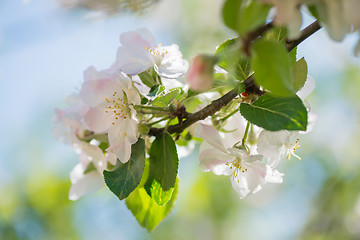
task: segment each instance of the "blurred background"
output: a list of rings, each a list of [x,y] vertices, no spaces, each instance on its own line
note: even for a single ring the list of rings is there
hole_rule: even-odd
[[[106,187],[94,194],[88,195],[73,203],[67,198],[70,185],[69,172],[78,161],[78,157],[71,147],[55,141],[52,136],[52,126],[50,119],[54,113],[53,108],[65,107],[64,99],[67,95],[78,90],[82,82],[82,72],[90,65],[103,69],[109,67],[115,59],[120,33],[142,27],[148,27],[153,33],[157,41],[165,45],[177,43],[188,60],[200,53],[213,53],[216,46],[234,34],[222,25],[220,15],[222,0],[108,0],[104,1],[86,0],[1,0],[0,5],[0,106],[1,112],[0,137],[0,239],[175,239],[334,239],[360,239],[360,72],[360,61],[352,55],[356,37],[349,35],[342,44],[330,40],[325,31],[320,31],[305,41],[298,49],[298,58],[304,56],[309,66],[309,74],[315,79],[317,87],[310,97],[311,109],[318,116],[314,131],[301,137],[299,153],[303,160],[283,161],[279,170],[285,173],[283,185],[268,185],[258,194],[239,200],[228,178],[201,172],[198,166],[198,151],[180,161],[180,192],[175,208],[165,220],[150,234],[140,227],[123,202],[119,201]],[[305,13],[306,24],[313,22]]]

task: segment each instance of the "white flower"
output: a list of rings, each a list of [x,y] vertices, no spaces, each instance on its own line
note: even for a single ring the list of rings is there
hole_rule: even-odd
[[[85,173],[86,167],[79,163],[73,169],[70,174],[70,178],[72,185],[69,192],[69,199],[74,201],[87,194],[90,193],[97,191],[103,187],[104,183],[103,177],[96,171],[92,171],[87,173]]]
[[[299,147],[299,139],[296,139],[299,133],[298,131],[290,131],[284,130],[272,132],[272,131],[263,130],[260,134],[258,139],[257,148],[257,152],[270,160],[268,163],[272,168],[276,168],[281,160],[285,158],[289,159],[293,156],[299,159],[302,159],[296,155],[296,151]]]
[[[99,142],[95,140],[91,140],[90,143],[79,141],[73,145],[75,151],[79,154],[80,158],[80,163],[76,165],[73,169],[70,174],[70,178],[72,185],[69,192],[69,200],[76,200],[86,194],[94,192],[98,190],[104,186],[104,181],[103,172],[107,167],[108,162],[115,166],[117,160],[116,156],[112,153],[108,153],[104,154],[102,150],[98,146]]]
[[[68,107],[63,110],[59,109],[55,109],[55,114],[50,121],[54,124],[53,134],[54,138],[64,143],[71,144],[78,141],[78,137],[82,135],[86,127],[83,121],[84,116],[88,110],[88,106],[84,105],[78,95],[74,94],[68,96],[66,100]]]
[[[132,83],[129,77],[122,73],[113,73],[105,71],[97,72],[92,66],[85,71],[85,79],[80,94],[84,102],[91,107],[85,116],[85,121],[91,130],[97,133],[108,133],[108,137],[110,146],[106,151],[113,152],[121,162],[125,163],[129,160],[131,152],[131,145],[137,142],[138,136],[137,126],[139,121],[136,117],[136,112],[131,105],[140,104],[140,98],[139,93]]]
[[[161,76],[168,78],[176,78],[181,76],[187,71],[188,65],[187,61],[183,59],[180,51],[178,45],[174,44],[169,46],[161,46],[161,44],[156,45],[154,38],[148,29],[142,28],[135,31],[126,32],[120,35],[120,41],[122,45],[118,49],[116,62],[111,68],[117,71],[121,71],[127,74],[134,75],[138,74],[154,66],[155,71]]]
[[[278,172],[262,161],[262,155],[250,155],[246,150],[235,148],[234,145],[236,142],[234,136],[243,134],[244,130],[241,122],[238,122],[239,129],[235,129],[235,134],[225,134],[228,136],[222,137],[216,129],[212,127],[201,123],[196,126],[195,131],[195,136],[202,138],[204,140],[200,147],[200,154],[199,158],[201,168],[205,171],[211,171],[218,175],[229,175],[234,189],[238,194],[240,198],[243,198],[250,194],[253,194],[259,191],[266,182],[281,183],[283,174]],[[241,137],[237,139],[241,141]]]

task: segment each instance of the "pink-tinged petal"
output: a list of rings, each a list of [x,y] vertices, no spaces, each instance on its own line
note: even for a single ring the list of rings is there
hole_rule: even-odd
[[[131,44],[135,44],[141,47],[148,48],[154,47],[156,44],[155,45],[155,40],[153,36],[150,31],[146,28],[140,28],[135,31],[131,31],[123,33],[120,36],[120,43],[125,46]]]
[[[217,175],[229,175],[230,171],[229,166],[226,166],[225,163],[233,161],[236,158],[223,152],[218,150],[206,142],[205,141],[201,144],[200,149],[200,154],[199,156],[200,166],[203,171],[211,171]]]
[[[198,55],[193,59],[189,69],[186,76],[187,82],[192,90],[197,91],[205,91],[209,90],[212,86],[214,77],[213,78],[214,72],[214,65],[216,61],[214,61],[214,57],[205,55]]]
[[[104,101],[106,96],[112,93],[116,83],[115,80],[118,76],[106,71],[96,71],[96,69],[90,66],[84,73],[84,77],[85,81],[83,83],[79,94],[84,103],[91,107],[95,107],[103,101]]]
[[[226,153],[226,151],[225,147],[222,142],[223,140],[219,133],[214,127],[200,123],[195,127],[194,134],[195,136],[200,138],[202,139],[211,145],[218,150],[223,152]]]
[[[89,126],[90,130],[95,132],[96,133],[102,133],[106,131],[112,123],[112,119],[109,118],[109,116],[106,112],[106,110],[105,106],[99,105],[98,107],[90,109],[85,116],[85,121],[88,126]]]
[[[127,74],[133,75],[138,74],[148,69],[154,65],[154,58],[152,54],[147,50],[144,48],[133,46],[127,46],[126,48],[123,46],[118,48],[117,57],[116,61],[111,68],[113,70],[117,71],[121,71]]]
[[[84,170],[85,170],[81,164],[77,164],[71,172],[70,175],[72,185],[69,192],[69,199],[72,200],[76,200],[85,195],[89,193],[95,192],[103,187],[104,183],[103,177],[96,171],[94,171],[84,174]]]
[[[303,100],[309,95],[310,95],[315,88],[315,82],[313,78],[309,76],[308,76],[304,85],[303,88],[298,91],[297,94],[299,97],[300,98]]]

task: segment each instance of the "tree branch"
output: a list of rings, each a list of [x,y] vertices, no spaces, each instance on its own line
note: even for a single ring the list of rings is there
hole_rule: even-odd
[[[184,122],[174,125],[168,127],[167,130],[170,134],[175,133],[181,133],[185,129],[194,123],[205,118],[214,114],[218,111],[224,106],[225,106],[239,94],[234,89],[229,92],[213,102],[201,110],[197,112],[188,114],[187,118]],[[286,47],[289,52],[310,36],[320,29],[321,27],[317,21],[316,21],[301,31],[300,37],[296,39],[291,41],[287,41]],[[253,76],[249,76],[243,83],[245,84],[245,92],[252,93],[262,93],[258,86],[255,82]],[[155,136],[161,133],[166,129],[162,128],[150,128],[149,135]],[[269,24],[263,26],[262,31],[258,31],[262,34],[272,26],[271,22],[269,26]]]

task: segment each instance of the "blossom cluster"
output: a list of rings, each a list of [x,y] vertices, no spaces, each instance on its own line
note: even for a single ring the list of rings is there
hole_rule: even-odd
[[[154,69],[160,78],[171,79],[180,77],[187,71],[188,65],[187,61],[183,59],[177,45],[163,46],[156,44],[152,35],[148,29],[144,28],[121,34],[120,39],[121,45],[118,50],[115,62],[109,69],[98,71],[92,66],[84,71],[84,81],[79,92],[68,97],[67,102],[69,107],[63,110],[55,109],[56,113],[52,120],[55,125],[53,133],[56,139],[71,144],[80,156],[80,163],[74,167],[70,175],[72,185],[69,195],[70,199],[75,200],[87,193],[94,192],[104,185],[103,171],[110,168],[116,164],[117,159],[123,163],[129,162],[132,144],[136,143],[140,135],[139,126],[141,120],[148,121],[134,109],[141,105],[141,99],[148,97],[149,88],[141,82],[138,74]],[[168,83],[169,88],[174,84]]]
[[[120,39],[121,45],[118,49],[115,62],[108,69],[99,71],[92,66],[85,70],[84,79],[80,91],[68,97],[67,102],[69,106],[65,110],[57,109],[52,121],[55,125],[53,133],[58,140],[71,144],[80,157],[80,161],[71,172],[70,177],[72,185],[69,194],[70,200],[75,200],[86,194],[100,189],[104,184],[104,171],[113,169],[118,162],[127,163],[131,157],[132,147],[140,137],[150,144],[153,139],[148,133],[151,126],[164,127],[181,121],[181,110],[194,111],[200,109],[220,95],[215,92],[203,92],[212,88],[214,68],[219,73],[227,75],[226,71],[216,69],[214,59],[207,56],[196,56],[188,72],[188,63],[183,58],[177,45],[164,46],[157,44],[149,30],[144,28],[121,34]],[[231,100],[228,106],[211,117],[196,122],[187,129],[187,134],[194,137],[186,141],[201,141],[199,160],[201,168],[205,171],[211,171],[217,175],[228,175],[235,190],[241,199],[259,191],[265,183],[281,183],[283,175],[277,169],[281,160],[293,156],[300,159],[295,152],[299,146],[298,131],[268,131],[249,122],[239,113],[240,103],[254,101],[246,92]],[[303,100],[311,92],[315,84],[309,77],[302,89],[296,93]],[[193,145],[186,143],[188,154]],[[188,97],[193,90],[199,91],[194,96]],[[308,130],[313,122],[309,114]],[[183,82],[183,76],[186,76],[188,84]],[[220,121],[213,121],[218,116]],[[180,156],[180,145],[178,151]]]

